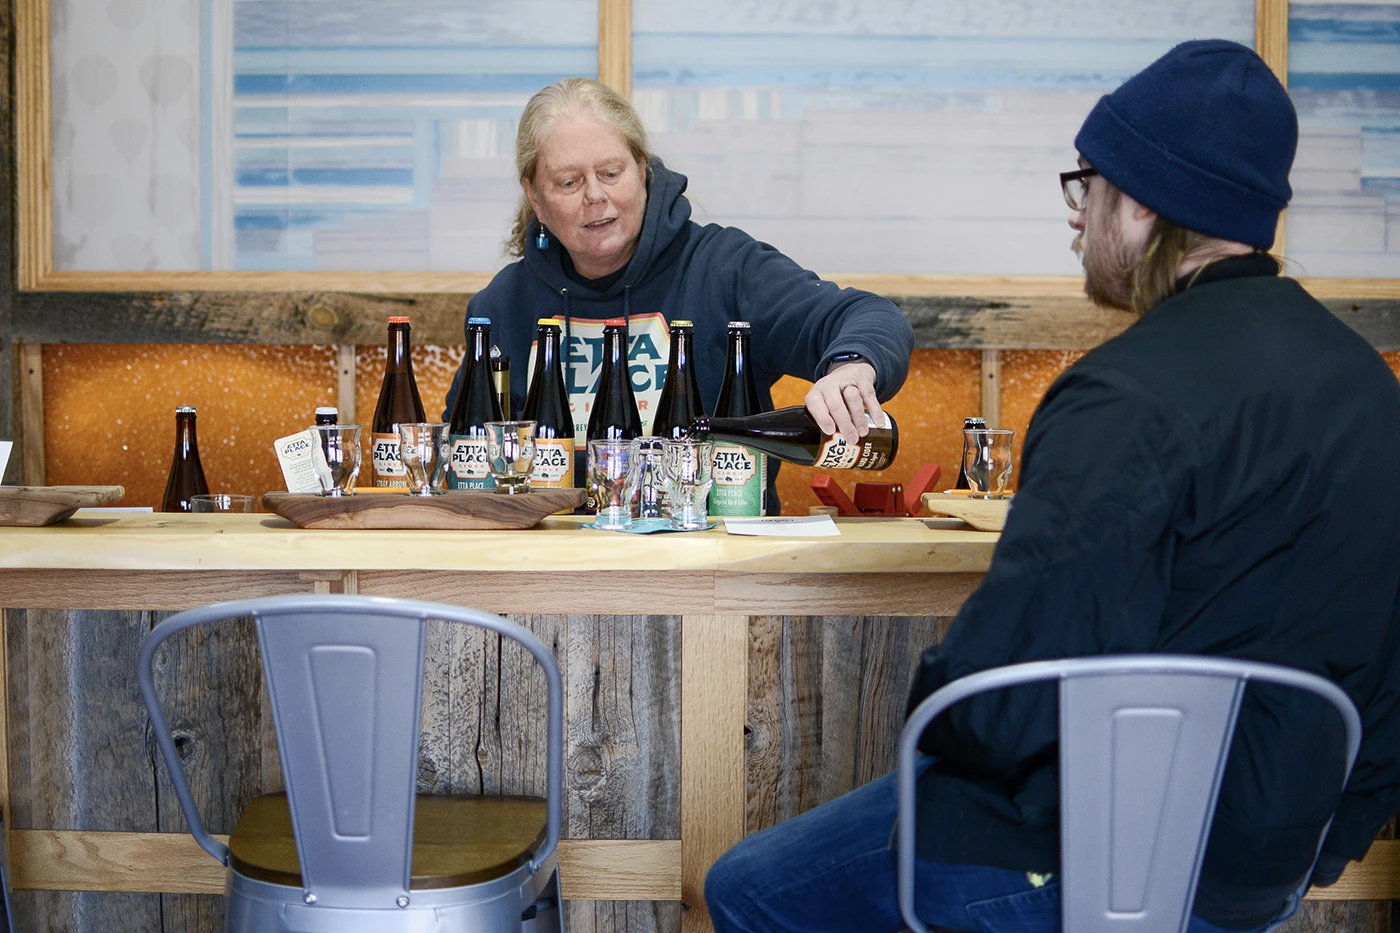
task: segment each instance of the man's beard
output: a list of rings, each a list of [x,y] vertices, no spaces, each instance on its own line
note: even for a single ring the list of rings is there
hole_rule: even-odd
[[[1133,255],[1123,242],[1120,225],[1115,211],[1105,210],[1103,221],[1092,244],[1086,244],[1083,231],[1076,235],[1071,248],[1082,260],[1085,271],[1085,293],[1095,304],[1128,312],[1133,309],[1132,282],[1134,268],[1141,255]]]

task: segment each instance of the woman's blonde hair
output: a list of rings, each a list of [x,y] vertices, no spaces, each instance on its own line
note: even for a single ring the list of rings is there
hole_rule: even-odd
[[[546,135],[561,120],[587,111],[617,131],[626,142],[634,158],[646,166],[649,156],[646,131],[638,114],[626,99],[602,83],[589,78],[567,78],[540,90],[527,103],[519,123],[516,142],[517,176],[532,186],[535,182],[541,144]],[[528,199],[522,191],[512,229],[506,243],[507,255],[521,257],[526,249],[530,226],[535,216]]]

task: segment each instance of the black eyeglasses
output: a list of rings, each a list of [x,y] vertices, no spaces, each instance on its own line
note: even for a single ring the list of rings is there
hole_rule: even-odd
[[[1088,188],[1088,179],[1099,174],[1094,168],[1085,168],[1076,171],[1060,173],[1060,178],[1063,195],[1068,206],[1075,211],[1081,211],[1085,210]]]

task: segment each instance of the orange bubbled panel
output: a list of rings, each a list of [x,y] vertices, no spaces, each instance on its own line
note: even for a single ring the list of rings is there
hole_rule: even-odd
[[[974,350],[915,350],[908,378],[898,395],[887,404],[900,428],[900,446],[895,466],[878,472],[836,471],[836,478],[849,495],[854,484],[861,481],[907,482],[926,461],[939,463],[942,473],[935,490],[947,489],[955,483],[962,453],[962,428],[964,417],[980,413],[981,353]],[[1083,353],[1078,351],[1002,351],[1001,426],[1014,429],[1017,470],[1024,436],[1032,414],[1050,383]],[[784,464],[778,478],[778,492],[784,514],[805,514],[809,507],[819,503],[809,488],[815,469]],[[772,387],[776,407],[800,405],[811,383],[788,377]]]
[[[180,405],[195,405],[201,460],[211,491],[253,494],[286,488],[273,449],[273,440],[309,426],[316,406],[335,404],[335,364],[333,348],[320,346],[164,345],[45,345],[43,353],[46,482],[51,485],[123,485],[127,491],[121,506],[160,506],[174,447],[174,409]]]
[[[446,395],[453,378],[465,355],[466,345],[458,346],[411,345],[411,354],[414,376],[425,411],[425,417],[430,421],[449,420],[443,416]],[[367,435],[372,427],[373,416],[383,380],[387,351],[385,345],[357,347],[356,388],[356,421],[362,425],[362,435]]]

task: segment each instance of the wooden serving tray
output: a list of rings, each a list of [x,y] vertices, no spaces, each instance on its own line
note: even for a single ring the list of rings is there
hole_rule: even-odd
[[[0,486],[0,526],[25,527],[37,527],[52,524],[69,518],[78,508],[98,506],[120,501],[126,493],[123,486]]]
[[[922,502],[925,509],[937,515],[946,515],[961,519],[977,530],[999,532],[1003,529],[1007,513],[1012,500],[1008,498],[998,500],[974,499],[964,495],[949,495],[942,493],[927,493],[922,496]]]
[[[360,529],[505,530],[530,528],[550,514],[575,508],[583,501],[585,490],[577,488],[540,488],[524,494],[506,495],[487,490],[458,490],[431,497],[411,496],[399,489],[344,497],[324,497],[319,495],[270,492],[262,497],[263,506],[302,528],[323,529]]]

